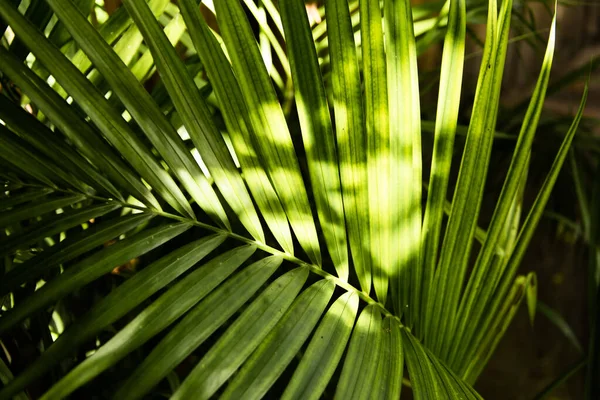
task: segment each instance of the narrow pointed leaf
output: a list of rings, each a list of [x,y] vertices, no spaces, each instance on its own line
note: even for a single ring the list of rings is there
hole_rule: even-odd
[[[24,192],[11,192],[9,196],[5,197],[0,197],[0,210],[3,211],[13,207],[21,205],[23,203],[29,202],[53,193],[54,190],[49,188],[43,188],[39,189],[31,189]]]
[[[345,349],[353,327],[358,307],[359,299],[356,293],[348,292],[343,295],[330,307],[313,336],[309,345],[285,390],[281,400],[316,400],[320,398],[328,383],[335,371]]]
[[[193,266],[217,247],[226,239],[222,236],[210,236],[184,246],[149,265],[126,281],[98,303],[86,314],[73,325],[68,328],[36,361],[36,362],[22,373],[4,389],[8,394],[27,387],[53,368],[58,363],[76,351],[77,347],[109,325],[114,322]]]
[[[179,282],[143,311],[92,356],[81,363],[49,390],[42,398],[46,400],[65,397],[113,365],[130,352],[140,346],[168,326],[208,294],[234,271],[255,252],[256,246],[242,246],[229,251],[213,259],[195,271]]]
[[[219,339],[196,366],[172,397],[173,400],[190,398],[201,399],[209,399],[215,392],[235,372],[257,347],[281,318],[297,296],[308,276],[308,270],[301,267],[291,271],[276,280],[255,300],[251,304]]]
[[[348,6],[346,0],[326,0],[325,5],[327,16],[327,31],[330,42],[331,66],[331,76],[333,95],[333,107],[335,118],[336,142],[339,158],[341,184],[343,193],[344,212],[347,225],[348,237],[354,267],[362,289],[366,294],[371,292],[371,261],[369,251],[369,207],[367,161],[367,139],[365,132],[360,76],[358,61]]]
[[[232,159],[223,138],[212,121],[212,117],[208,107],[195,85],[193,79],[186,70],[185,66],[153,17],[144,0],[130,0],[125,3],[128,7],[133,18],[145,37],[162,78],[178,113],[182,120],[185,127],[222,194],[240,220],[255,239],[264,242],[265,240],[261,225],[245,185]]]
[[[122,207],[117,203],[108,203],[89,207],[84,207],[69,212],[61,213],[45,219],[39,223],[31,225],[26,231],[13,236],[12,235],[0,245],[0,255],[5,255],[19,248],[25,248],[30,244],[61,232],[73,227],[84,223],[90,220],[101,216]]]
[[[288,38],[287,45],[292,71],[296,102],[314,197],[321,228],[330,254],[338,275],[343,281],[347,281],[349,273],[345,220],[341,193],[340,174],[334,137],[326,95],[308,20],[306,16],[306,9],[302,0],[284,0],[280,4],[284,29]]]
[[[421,208],[422,176],[419,80],[417,66],[417,57],[410,0],[384,0],[384,25],[386,49],[386,75],[388,102],[388,125],[390,142],[389,155],[390,180],[388,189],[390,198],[391,238],[393,244],[391,248],[389,272],[397,313],[406,313],[406,320],[411,327],[419,311],[422,281],[421,246]]]
[[[387,101],[386,72],[381,11],[378,2],[366,0],[359,1],[361,21],[360,27],[363,59],[364,89],[365,130],[368,153],[367,159],[369,204],[370,242],[372,265],[373,284],[378,300],[384,304],[387,298],[389,277],[392,266],[392,251],[398,244],[392,240],[392,232],[396,223],[393,211],[395,206],[392,202],[392,187],[397,186],[398,182],[391,182],[391,153],[388,121],[389,117]]]
[[[125,165],[121,159],[114,154],[110,148],[98,135],[96,130],[89,125],[55,92],[48,87],[45,82],[28,68],[22,68],[21,64],[0,45],[0,69],[27,94],[51,121],[62,131],[81,153],[100,169],[108,174],[113,181],[139,199],[154,208],[160,210],[160,204],[141,181],[138,176],[132,173],[129,167]],[[0,13],[6,19],[7,12],[11,14],[15,11],[5,8],[7,3],[0,3]],[[18,12],[16,16],[19,25],[26,28],[26,23],[21,19]],[[44,40],[37,36],[35,40]],[[95,103],[97,108],[100,104]]]
[[[190,224],[182,223],[177,223],[162,226],[145,231],[117,243],[102,250],[72,266],[62,274],[27,298],[23,302],[6,314],[0,320],[0,332],[4,332],[26,317],[88,283],[109,272],[114,268],[157,247],[190,228]]]
[[[285,212],[275,191],[260,161],[252,143],[251,127],[248,116],[248,112],[242,96],[240,88],[229,63],[220,45],[202,17],[194,0],[180,0],[180,7],[196,50],[205,67],[220,106],[237,157],[242,168],[244,178],[266,222],[276,239],[287,253],[294,254],[293,244],[290,231]]]
[[[448,19],[448,29],[445,37],[441,68],[440,86],[438,98],[434,138],[433,154],[425,214],[423,224],[422,237],[423,287],[421,312],[426,314],[432,312],[426,307],[438,258],[441,229],[444,216],[444,205],[447,200],[448,184],[450,175],[453,152],[454,139],[456,132],[462,85],[463,68],[465,55],[466,9],[465,0],[451,0]],[[422,324],[426,324],[428,319],[422,318]],[[428,326],[422,326],[423,331],[427,331]],[[429,336],[426,332],[422,336]]]
[[[0,227],[6,227],[26,219],[31,219],[56,210],[60,208],[64,208],[86,199],[86,197],[82,195],[71,195],[69,196],[65,196],[48,198],[15,208],[0,215]]]
[[[382,399],[400,399],[402,384],[404,357],[402,346],[402,338],[398,321],[389,315],[383,320],[382,333],[382,340],[379,357],[379,363],[376,377],[374,381],[375,385],[373,389],[374,394],[373,398]]]
[[[5,4],[0,2],[0,16],[7,19],[36,55],[40,59],[53,75],[70,94],[109,140],[134,167],[178,212],[186,215],[193,216],[191,208],[181,191],[169,175],[156,161],[150,152],[131,130],[118,112],[109,106],[107,101],[101,93],[55,48],[49,44],[39,32],[35,31],[31,25],[15,10]],[[68,28],[78,21],[72,21],[67,25],[67,18],[60,18]],[[68,13],[73,6],[69,1],[70,7],[66,6],[61,12]],[[75,20],[83,18],[75,8],[71,13],[79,16]],[[82,24],[89,25],[87,21]]]
[[[337,399],[367,399],[371,398],[374,384],[374,380],[377,375],[378,364],[378,360],[382,339],[382,330],[381,317],[378,309],[373,306],[367,306],[361,314],[354,329],[334,398]]]
[[[555,14],[551,27],[545,56],[537,83],[521,129],[514,154],[486,236],[486,240],[479,255],[474,268],[474,272],[467,285],[466,296],[461,305],[461,313],[460,317],[463,321],[479,318],[484,309],[484,299],[489,299],[496,287],[503,273],[503,268],[493,268],[492,259],[494,255],[504,256],[512,251],[512,246],[508,247],[502,243],[502,237],[506,235],[506,221],[510,220],[511,212],[514,213],[515,203],[523,186],[529,165],[532,144],[542,110],[550,75],[555,45],[556,16]],[[456,336],[457,339],[461,337],[463,327],[469,324],[461,324]],[[459,352],[459,346],[455,346],[456,352]],[[474,330],[470,327],[466,326],[470,332]]]
[[[93,183],[100,186],[108,193],[120,200],[125,200],[120,193],[109,180],[99,173],[90,163],[68,146],[63,143],[59,145],[58,142],[63,141],[61,137],[47,128],[32,115],[28,113],[23,109],[10,101],[4,96],[0,96],[0,118],[6,123],[9,128],[31,144],[50,158],[65,171],[71,172],[90,185]]]
[[[49,0],[50,5],[81,47],[105,78],[135,120],[189,193],[203,209],[217,221],[229,229],[229,224],[224,211],[214,191],[201,171],[199,166],[178,136],[175,130],[160,111],[158,105],[154,102],[149,94],[94,28],[78,11],[69,0]],[[188,215],[193,215],[188,203],[182,205]]]
[[[283,260],[275,255],[256,262],[246,268],[227,281],[191,310],[187,314],[183,320],[175,326],[144,360],[130,376],[123,386],[115,393],[115,398],[137,399],[142,397],[211,335],[249,300],[254,294],[277,269]]]
[[[253,37],[252,31],[240,4],[235,1],[217,1],[215,5],[220,29],[225,43],[246,104],[256,139],[254,142],[285,210],[289,221],[299,241],[311,260],[317,265],[321,265],[321,256],[316,229],[294,147],[287,124],[259,52],[257,44]]]
[[[323,279],[312,285],[301,293],[289,309],[244,365],[222,395],[222,399],[261,399],[284,370],[305,342],[324,311],[335,289],[335,285],[332,281]]]
[[[0,283],[0,296],[16,288],[23,283],[32,281],[44,273],[60,264],[68,261],[109,241],[149,220],[153,215],[139,214],[108,221],[104,223],[94,224],[89,228],[77,234],[71,236],[42,253],[11,270],[5,275]]]

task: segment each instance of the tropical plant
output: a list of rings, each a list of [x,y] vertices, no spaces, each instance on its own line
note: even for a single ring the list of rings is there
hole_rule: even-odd
[[[303,1],[279,1],[298,119],[286,119],[243,7],[235,0],[214,1],[218,33],[203,19],[196,0],[180,0],[174,27],[163,29],[154,15],[168,0],[125,0],[122,8],[97,29],[84,17],[91,1],[45,0],[47,20],[27,18],[14,1],[1,0],[0,17],[16,36],[9,48],[0,45],[0,72],[27,97],[12,99],[0,94],[0,159],[4,189],[0,199],[3,266],[0,294],[5,296],[0,323],[0,334],[16,339],[19,332],[42,329],[40,356],[14,378],[5,362],[0,364],[3,383],[0,398],[23,397],[22,391],[53,373],[45,399],[64,398],[99,379],[103,397],[141,398],[166,378],[173,398],[209,398],[217,394],[225,398],[399,398],[404,381],[417,399],[480,398],[472,387],[524,297],[535,305],[535,274],[517,276],[517,270],[578,128],[587,92],[535,202],[521,224],[522,197],[532,144],[550,75],[556,22],[552,23],[544,61],[491,222],[485,231],[477,225],[494,134],[513,2],[489,0],[486,39],[471,117],[456,184],[451,185],[451,165],[462,86],[466,24],[465,0],[449,1],[431,167],[423,168],[417,51],[409,0],[359,1],[361,50],[357,49],[347,0],[325,0],[330,71],[324,80]],[[185,64],[171,43],[185,29],[199,59]],[[79,316],[63,312],[66,303],[75,301],[88,289],[99,293]],[[150,94],[140,83],[149,73],[154,62],[162,80]],[[121,33],[138,42],[134,49],[110,45]],[[101,289],[93,285],[113,274],[128,275]],[[211,88],[198,88],[193,78],[205,72]],[[102,380],[102,374],[117,366],[121,380]],[[142,37],[150,52],[133,62]],[[39,31],[54,15],[58,18],[51,33]],[[138,361],[132,366],[121,363],[132,353]],[[189,371],[179,371],[183,362],[193,363]],[[137,258],[142,268],[124,266]],[[30,50],[36,62],[22,62]],[[409,380],[403,381],[405,362]]]

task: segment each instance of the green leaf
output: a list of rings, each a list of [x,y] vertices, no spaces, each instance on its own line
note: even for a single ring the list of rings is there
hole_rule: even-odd
[[[2,394],[8,395],[28,386],[40,378],[62,360],[76,351],[77,347],[126,314],[149,297],[167,285],[190,268],[211,252],[223,242],[226,237],[220,236],[210,236],[181,247],[144,268],[105,297],[80,319],[67,329],[34,363],[7,386],[3,390]]]
[[[257,241],[264,242],[265,240],[261,225],[244,183],[238,172],[221,135],[212,121],[210,112],[208,107],[194,83],[193,77],[189,75],[183,63],[155,20],[143,0],[130,0],[125,3],[136,23],[142,32],[151,51],[159,71],[176,109],[181,117],[185,127],[221,193],[246,228]]]
[[[328,383],[334,373],[346,347],[356,316],[359,300],[357,293],[347,292],[336,300],[325,315],[313,336],[309,345],[285,390],[281,400],[301,399],[306,400],[315,400],[320,398]]]
[[[153,102],[149,94],[135,78],[132,73],[102,38],[94,28],[78,11],[69,0],[49,0],[50,5],[61,20],[70,31],[75,40],[85,52],[105,78],[140,127],[164,159],[172,171],[195,201],[214,219],[226,227],[230,228],[226,215],[214,191],[203,174],[199,166],[178,136],[175,130],[162,114],[157,104]],[[179,212],[185,211],[186,215],[194,215],[188,203],[181,199]],[[175,194],[175,187],[170,191]],[[149,182],[153,186],[157,183]]]
[[[237,319],[204,356],[173,395],[172,399],[186,399],[192,397],[196,399],[209,399],[219,388],[241,365],[259,345],[284,314],[298,294],[308,276],[308,269],[300,267],[285,274],[270,285]]]
[[[429,316],[432,320],[429,330],[430,336],[426,342],[431,350],[436,354],[451,350],[446,342],[453,337],[447,332],[453,332],[456,319],[456,312],[471,250],[480,209],[496,123],[500,91],[510,25],[510,15],[512,8],[512,0],[503,2],[498,20],[495,0],[490,0],[486,38],[486,44],[481,65],[470,124],[452,203],[452,210],[450,214],[434,282],[434,290],[438,294],[429,298],[434,302],[433,311]]]
[[[522,191],[528,168],[532,144],[542,110],[550,75],[555,45],[556,17],[555,14],[550,32],[544,60],[534,92],[520,132],[515,151],[499,198],[482,248],[474,267],[474,272],[468,283],[465,297],[460,304],[459,317],[462,321],[469,321],[473,318],[479,319],[485,309],[485,299],[489,299],[502,276],[504,269],[493,266],[493,256],[503,259],[509,256],[512,250],[512,245],[508,248],[502,241],[502,237],[506,235],[507,221],[512,224],[511,213],[515,212],[515,202],[519,201],[519,191]],[[468,337],[474,329],[467,324],[460,324],[456,337],[460,339],[466,326]],[[461,346],[452,346],[453,351],[449,354],[452,361],[454,354],[463,352]]]
[[[156,384],[178,365],[248,301],[254,294],[277,269],[281,265],[282,259],[277,256],[271,256],[254,263],[232,277],[191,310],[187,314],[182,321],[170,331],[136,369],[113,397],[118,398],[137,399],[142,397]]]
[[[387,297],[389,279],[393,262],[392,251],[398,244],[395,240],[400,238],[395,235],[396,225],[392,188],[398,184],[392,181],[390,142],[387,84],[381,11],[378,2],[364,0],[359,1],[361,21],[360,31],[361,35],[364,83],[365,134],[367,138],[367,152],[370,237],[371,265],[375,292],[379,301],[384,305]]]
[[[373,390],[377,393],[374,397],[380,399],[400,399],[402,384],[404,357],[402,345],[402,338],[398,321],[389,315],[383,321],[382,343],[381,344],[377,374],[374,381],[375,383]]]
[[[302,0],[283,0],[280,4],[285,35],[293,39],[287,41],[287,45],[292,73],[296,102],[313,193],[321,228],[337,273],[342,281],[347,281],[349,273],[345,222],[341,191],[340,174],[335,143],[326,95],[308,20],[305,16],[306,10]]]
[[[379,361],[378,359],[382,342],[382,336],[383,332],[381,322],[381,317],[378,309],[374,306],[367,306],[360,315],[354,329],[339,381],[338,382],[335,397],[337,399],[366,399],[370,398],[373,390],[373,386],[377,373]]]
[[[52,122],[60,129],[82,154],[90,160],[100,169],[108,174],[113,181],[139,199],[154,208],[160,210],[160,206],[158,202],[137,176],[117,157],[92,127],[85,122],[62,98],[47,86],[45,82],[38,77],[30,69],[25,68],[0,45],[0,69],[26,93]],[[6,11],[17,18],[19,26],[26,27],[26,23],[17,12],[14,16],[14,10],[7,8],[7,3],[3,1],[0,5],[0,15],[6,18]],[[69,64],[68,60],[64,60],[66,69]],[[35,40],[44,40],[38,36]],[[98,108],[100,103],[94,103]],[[103,98],[99,101],[104,102]]]
[[[358,277],[362,289],[366,294],[371,292],[371,260],[369,252],[369,206],[367,160],[367,154],[364,150],[367,146],[367,139],[364,126],[364,118],[359,67],[349,11],[346,0],[326,0],[325,5],[328,20],[327,32],[330,39],[331,67],[331,76],[333,96],[333,107],[335,119],[336,144],[338,150],[341,182],[345,216],[354,269]]]
[[[27,298],[15,308],[6,313],[0,320],[0,332],[4,332],[28,316],[90,282],[109,272],[114,268],[157,247],[190,228],[188,223],[175,223],[154,228],[125,239],[94,254],[69,268],[62,274]]]
[[[0,295],[6,294],[10,291],[14,290],[20,285],[26,282],[31,282],[45,272],[58,265],[68,261],[109,241],[131,230],[152,218],[152,215],[143,214],[139,214],[111,220],[100,224],[94,224],[86,230],[74,235],[69,235],[65,240],[46,250],[40,254],[11,270],[5,275],[0,283]]]
[[[476,348],[481,341],[484,334],[496,316],[513,283],[514,277],[537,226],[563,164],[568,154],[572,142],[581,120],[587,99],[588,91],[588,86],[586,85],[579,108],[570,128],[564,138],[558,153],[529,213],[517,237],[515,248],[507,262],[502,279],[494,293],[491,303],[482,314],[481,319],[476,324],[473,319],[470,323],[474,323],[480,328],[471,337],[465,336],[462,341],[472,343],[470,349]],[[470,354],[462,354],[464,360],[469,360]]]
[[[276,239],[287,253],[294,254],[294,249],[290,231],[285,212],[274,189],[254,149],[247,108],[242,97],[241,91],[228,61],[215,37],[206,24],[194,0],[180,0],[181,13],[186,21],[191,38],[207,72],[221,108],[222,113],[237,156],[243,171],[244,178],[266,222]]]
[[[10,192],[8,196],[4,197],[0,197],[0,210],[4,211],[10,208],[32,201],[50,194],[54,192],[54,190],[49,188],[36,188],[34,189],[29,189],[24,192]]]
[[[65,397],[113,365],[130,352],[140,346],[168,326],[208,294],[234,271],[255,252],[256,246],[242,246],[220,255],[189,275],[174,286],[138,315],[105,344],[91,357],[82,362],[41,397],[46,400]]]
[[[89,207],[84,207],[72,211],[54,215],[28,227],[25,231],[11,236],[0,245],[0,256],[8,254],[20,248],[26,248],[30,244],[66,230],[113,211],[121,207],[119,203],[109,202],[111,203],[97,205]]]
[[[0,227],[7,227],[26,219],[31,219],[54,211],[58,209],[67,207],[76,203],[80,202],[86,198],[84,195],[75,195],[46,198],[13,209],[0,215]]]
[[[319,281],[308,288],[297,298],[289,309],[244,365],[229,385],[221,397],[225,399],[261,399],[295,356],[310,334],[320,318],[332,295],[336,285],[328,279]]]
[[[422,168],[419,84],[417,65],[417,57],[410,0],[384,0],[384,25],[386,49],[386,73],[388,104],[389,154],[389,169],[390,179],[387,190],[391,207],[387,215],[391,220],[391,240],[394,245],[390,248],[390,264],[388,273],[391,280],[395,308],[399,314],[406,313],[406,321],[411,327],[420,309],[422,279],[421,248],[421,224]]]
[[[262,60],[250,26],[240,5],[234,1],[217,1],[215,5],[220,29],[225,43],[246,104],[255,137],[254,143],[257,147],[270,179],[281,201],[291,225],[301,245],[313,263],[321,265],[321,257],[317,234],[294,147],[285,118]]]
[[[462,85],[463,69],[465,55],[466,7],[464,0],[452,0],[449,7],[448,24],[442,57],[441,71],[434,136],[433,153],[426,206],[423,223],[422,235],[423,287],[420,313],[424,314],[420,327],[423,331],[420,335],[428,338],[428,315],[433,311],[427,307],[430,296],[433,278],[438,260],[440,238],[442,223],[444,216],[444,205],[446,201],[456,132]]]
[[[37,149],[48,157],[64,170],[72,173],[84,182],[95,187],[100,186],[107,192],[119,200],[124,200],[122,196],[112,183],[98,172],[96,168],[71,148],[63,143],[57,144],[63,141],[61,137],[47,128],[34,117],[23,109],[10,101],[4,96],[0,96],[0,117],[6,124],[9,128]]]
[[[583,349],[580,342],[577,337],[573,330],[569,324],[560,313],[538,300],[536,303],[536,311],[542,314],[557,328],[558,328],[565,337],[578,351],[578,352],[583,354]]]
[[[181,191],[166,171],[160,167],[150,152],[137,137],[115,109],[109,107],[105,98],[59,51],[46,42],[43,36],[38,32],[15,10],[5,4],[0,2],[0,15],[7,20],[15,30],[55,77],[77,102],[107,138],[162,197],[179,212],[186,215],[193,216],[190,205]],[[86,21],[81,23],[82,16],[72,5],[59,11],[77,16],[73,21],[61,18],[67,27],[71,28],[74,23],[82,27],[90,26]],[[0,55],[3,53],[0,47]]]
[[[537,277],[535,273],[536,272],[532,272],[527,275],[526,294],[526,301],[531,325],[533,326],[536,312],[537,296]]]

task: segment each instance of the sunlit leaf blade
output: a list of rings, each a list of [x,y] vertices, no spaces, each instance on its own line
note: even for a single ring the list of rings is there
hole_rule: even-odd
[[[64,143],[58,144],[62,138],[47,128],[32,115],[28,113],[23,109],[10,101],[4,96],[0,96],[0,117],[9,128],[31,144],[38,150],[54,161],[58,166],[62,167],[64,171],[68,171],[74,174],[84,182],[91,184],[99,185],[108,193],[120,200],[124,200],[122,196],[112,183],[98,172],[95,167],[74,151],[71,147],[67,146]]]
[[[336,399],[367,399],[371,398],[375,378],[377,375],[378,361],[382,340],[382,328],[381,315],[376,307],[371,305],[366,307],[362,312],[354,328],[339,381],[338,380],[335,396]]]
[[[176,223],[157,227],[144,231],[110,246],[100,251],[72,266],[59,276],[27,298],[15,308],[6,313],[0,320],[0,332],[4,332],[34,312],[46,306],[88,283],[109,272],[114,268],[157,247],[190,228],[188,223]]]
[[[387,102],[386,70],[381,10],[378,2],[366,0],[359,0],[361,23],[360,30],[361,34],[364,86],[365,134],[367,138],[367,152],[369,208],[371,266],[372,270],[373,284],[378,300],[384,304],[387,298],[389,276],[392,266],[392,249],[400,245],[392,240],[392,232],[396,222],[394,216],[394,207],[391,189],[399,184],[391,181],[391,147],[388,121],[389,117]]]
[[[300,349],[310,334],[320,318],[332,295],[335,287],[332,281],[324,279],[310,286],[297,298],[289,309],[240,370],[222,395],[222,399],[261,399]]]
[[[187,72],[185,66],[164,34],[143,0],[132,0],[124,2],[128,7],[133,18],[145,37],[163,81],[185,127],[222,194],[228,203],[254,238],[262,242],[266,241],[261,226],[251,199],[230,155],[226,145],[220,133],[212,121],[210,112],[207,105],[196,87],[192,77]]]
[[[12,191],[9,196],[3,197],[0,198],[0,212],[16,206],[32,201],[50,194],[54,192],[54,190],[49,188],[33,188],[35,189],[30,189],[24,192],[16,192],[14,195]]]
[[[287,273],[279,278],[260,294],[219,339],[196,366],[172,397],[172,399],[187,399],[191,397],[198,399],[209,399],[242,364],[259,345],[281,318],[297,296],[308,276],[308,270],[301,267]]]
[[[512,244],[509,248],[501,241],[506,229],[506,222],[514,211],[515,203],[518,197],[528,170],[532,144],[542,110],[551,70],[555,44],[556,14],[550,32],[545,56],[535,89],[521,129],[513,157],[487,233],[485,241],[474,267],[474,272],[470,278],[467,286],[465,298],[461,301],[459,318],[463,321],[468,321],[474,318],[478,320],[484,311],[484,299],[490,298],[503,274],[503,268],[493,268],[493,257],[497,256],[503,259],[509,255],[512,250]],[[460,339],[463,333],[463,329],[467,327],[467,335],[471,335],[474,330],[469,324],[461,323],[455,339]],[[449,359],[451,363],[455,355],[462,353],[463,349],[459,346],[452,346]]]
[[[235,1],[217,1],[215,5],[220,29],[225,43],[247,107],[253,130],[256,136],[254,141],[272,183],[277,192],[298,240],[312,261],[318,265],[322,264],[317,234],[294,147],[285,118],[262,60],[250,26],[239,3]]]
[[[444,365],[409,332],[403,328],[402,335],[408,369],[414,396],[416,400],[441,399],[482,399],[470,386],[458,378]]]
[[[155,68],[155,60],[152,53],[149,49],[146,49],[136,62],[130,68],[134,76],[141,82],[145,82],[152,77],[152,73]],[[178,43],[186,31],[186,27],[182,15],[178,14],[172,18],[164,28],[163,31],[169,43],[170,43],[174,46]],[[162,78],[161,83],[163,82],[164,78]],[[115,102],[117,99],[115,96]]]
[[[85,207],[52,216],[44,219],[37,224],[33,224],[24,231],[17,234],[9,236],[8,240],[4,240],[0,245],[0,256],[5,255],[20,248],[27,248],[28,245],[76,226],[120,208],[121,206],[116,203],[108,203],[89,207]]]
[[[313,336],[309,345],[285,390],[281,400],[315,400],[320,398],[336,369],[345,349],[353,327],[359,303],[359,299],[356,293],[347,292],[336,300],[327,312]]]
[[[588,85],[586,84],[580,105],[573,121],[562,143],[558,153],[533,205],[526,218],[516,241],[516,246],[509,259],[498,287],[495,291],[490,304],[482,315],[480,321],[470,321],[481,328],[474,333],[474,337],[464,337],[462,341],[472,343],[470,349],[476,349],[481,341],[483,336],[494,319],[513,284],[514,277],[537,226],[568,153],[575,134],[579,126],[588,96]],[[456,365],[464,365],[464,360],[470,360],[470,352],[462,355],[463,359]]]
[[[502,300],[501,307],[494,315],[488,330],[484,331],[480,342],[473,346],[475,350],[470,355],[468,364],[458,371],[466,382],[473,383],[480,374],[509,325],[520,306],[527,293],[530,283],[526,276],[518,276],[514,281],[507,297]]]
[[[510,25],[510,15],[512,8],[511,0],[502,3],[499,21],[497,21],[496,0],[491,0],[489,6],[486,42],[475,95],[473,110],[452,203],[452,208],[440,254],[439,266],[434,279],[434,289],[437,295],[431,297],[435,303],[434,311],[430,315],[436,322],[431,324],[429,329],[430,339],[428,347],[436,354],[449,349],[443,342],[452,339],[448,332],[452,332],[456,318],[456,313],[471,250],[473,243],[473,238],[479,215],[497,116],[499,98]]]
[[[0,296],[16,288],[21,284],[26,282],[30,282],[44,273],[60,264],[70,260],[105,243],[147,221],[152,217],[152,215],[142,214],[138,214],[108,221],[100,224],[94,224],[86,230],[76,234],[70,235],[63,241],[6,273],[0,282]]]
[[[75,204],[85,199],[85,196],[81,195],[68,195],[70,196],[53,197],[39,200],[13,209],[9,212],[2,213],[0,216],[0,227],[3,228],[19,222],[26,219],[31,219],[56,210],[65,207]]]
[[[182,321],[175,326],[144,360],[130,376],[123,386],[115,394],[115,398],[137,399],[143,396],[211,335],[218,328],[243,306],[276,270],[281,265],[282,259],[276,256],[271,256],[254,263],[232,277],[186,314]]]
[[[112,151],[102,139],[98,137],[97,132],[89,125],[56,93],[47,86],[45,82],[29,69],[25,68],[0,45],[0,69],[28,95],[43,112],[68,138],[86,158],[90,160],[100,169],[108,174],[113,181],[139,199],[154,208],[160,210],[160,204],[141,181]],[[26,23],[15,10],[6,8],[8,3],[2,2],[0,6],[0,13],[6,19],[6,11],[17,18],[17,24],[22,27],[27,27]],[[35,40],[44,40],[37,36]],[[94,103],[97,108],[100,104]],[[56,52],[55,56],[60,57]],[[68,61],[63,61],[69,65]]]
[[[379,356],[377,374],[374,380],[375,384],[373,388],[374,395],[373,398],[380,399],[400,399],[402,384],[404,357],[402,346],[402,338],[398,321],[389,315],[383,320],[382,327],[382,339]]]
[[[308,20],[303,16],[306,12],[304,4],[301,0],[284,0],[280,4],[285,35],[293,39],[286,41],[292,72],[297,107],[310,176],[311,184],[321,227],[330,254],[339,277],[347,282],[349,272],[345,222],[341,191],[337,154],[327,100]]]
[[[536,312],[537,298],[537,277],[535,273],[536,272],[532,272],[527,275],[527,280],[526,293],[525,297],[529,316],[531,325],[533,326]]]
[[[149,265],[126,281],[97,304],[86,314],[73,325],[68,328],[28,369],[21,374],[8,386],[4,388],[2,394],[9,394],[26,387],[52,369],[55,365],[75,351],[79,345],[88,340],[107,326],[114,322],[193,266],[222,243],[226,239],[222,236],[211,236],[191,243],[178,249]]]
[[[126,327],[122,329],[92,356],[81,363],[49,390],[42,398],[47,400],[65,397],[113,365],[130,352],[138,347],[168,326],[209,293],[232,273],[255,252],[256,246],[242,246],[229,251],[213,259],[195,271],[179,282],[133,319]]]
[[[293,244],[289,227],[285,213],[266,173],[259,160],[252,143],[248,113],[242,97],[241,91],[230,65],[219,44],[202,18],[194,0],[180,0],[181,13],[186,21],[191,38],[207,72],[221,108],[222,113],[237,156],[243,171],[244,178],[266,222],[276,239],[287,253],[293,254]]]
[[[102,38],[94,28],[77,10],[69,0],[49,0],[49,3],[63,23],[67,26],[74,38],[105,78],[135,120],[167,163],[174,174],[196,202],[216,221],[229,228],[228,219],[214,191],[198,165],[177,134],[175,130],[163,115],[158,106],[144,88],[134,77],[129,69],[122,62],[112,49]],[[191,208],[187,202],[180,203],[187,215],[193,215]]]
[[[426,206],[422,232],[422,248],[423,276],[421,308],[420,312],[427,316],[432,311],[426,307],[431,289],[432,281],[438,259],[440,236],[449,181],[461,94],[465,51],[466,9],[465,0],[451,0],[448,19],[448,25],[442,57],[440,84],[437,107],[434,137],[433,153]],[[424,331],[417,334],[422,337],[427,337],[427,317],[421,319],[420,328]]]
[[[325,7],[328,17],[327,33],[330,41],[331,75],[336,133],[336,143],[338,151],[344,210],[353,265],[363,291],[369,294],[371,289],[371,262],[369,252],[369,209],[367,165],[367,153],[365,152],[367,141],[365,134],[360,75],[349,11],[346,0],[326,0]]]
[[[390,143],[389,156],[390,180],[388,189],[392,208],[389,212],[392,227],[390,233],[392,242],[389,271],[395,307],[398,313],[405,313],[407,324],[411,327],[420,309],[421,294],[419,289],[422,285],[421,244],[421,208],[422,176],[419,80],[417,66],[417,57],[410,0],[384,0],[384,25],[386,49],[386,74],[388,102],[388,124]]]

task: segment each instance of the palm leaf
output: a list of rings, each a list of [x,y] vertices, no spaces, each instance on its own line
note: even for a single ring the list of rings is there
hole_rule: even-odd
[[[265,24],[260,3],[245,1],[260,19],[259,35],[284,33],[287,52],[277,56],[289,62],[293,103],[285,92],[280,99],[272,81],[277,79],[265,40],[260,48],[242,6],[237,0],[217,0],[214,5],[218,27],[204,20],[196,1],[180,0],[180,9],[162,0],[129,0],[97,29],[86,20],[84,2],[48,0],[47,16],[55,13],[61,29],[48,39],[38,28],[47,25],[41,15],[24,15],[10,2],[0,2],[0,17],[19,38],[15,52],[0,45],[0,71],[28,96],[21,101],[43,113],[36,118],[3,96],[0,131],[3,192],[0,198],[3,266],[0,294],[9,296],[0,316],[0,332],[15,339],[34,322],[49,334],[48,319],[65,317],[66,329],[53,332],[55,341],[15,378],[2,362],[0,399],[11,398],[51,374],[43,399],[85,396],[91,388],[100,388],[101,397],[141,398],[156,390],[177,399],[238,398],[399,398],[406,370],[415,399],[479,399],[472,387],[523,299],[533,294],[534,275],[515,276],[580,122],[587,93],[534,205],[521,225],[521,200],[530,163],[531,142],[538,125],[554,51],[554,21],[542,70],[520,133],[510,169],[490,226],[485,231],[477,225],[496,122],[512,4],[504,1],[498,16],[495,0],[489,1],[487,38],[472,115],[456,187],[449,188],[453,141],[457,130],[466,23],[465,0],[451,0],[444,18],[433,17],[435,26],[447,25],[431,172],[423,222],[421,218],[423,198],[421,133],[431,128],[421,124],[415,20],[431,15],[400,0],[361,1],[326,0],[326,28],[311,29],[301,0],[281,0],[281,15],[270,0],[263,5],[274,25]],[[71,320],[63,309],[104,283],[111,283],[87,312]],[[332,72],[323,71],[318,31],[326,29]],[[156,66],[163,86],[150,94],[142,84]],[[468,259],[475,239],[483,243],[470,277]],[[191,60],[177,54],[182,42],[194,47]],[[38,66],[32,69],[21,60],[31,50]],[[53,46],[71,39],[82,51]],[[143,268],[122,273],[134,258]],[[445,234],[441,229],[445,212],[450,214]],[[447,202],[447,190],[455,192],[452,203]],[[360,31],[359,50],[353,25]],[[60,86],[46,84],[51,75]],[[167,8],[172,18],[160,17]]]

